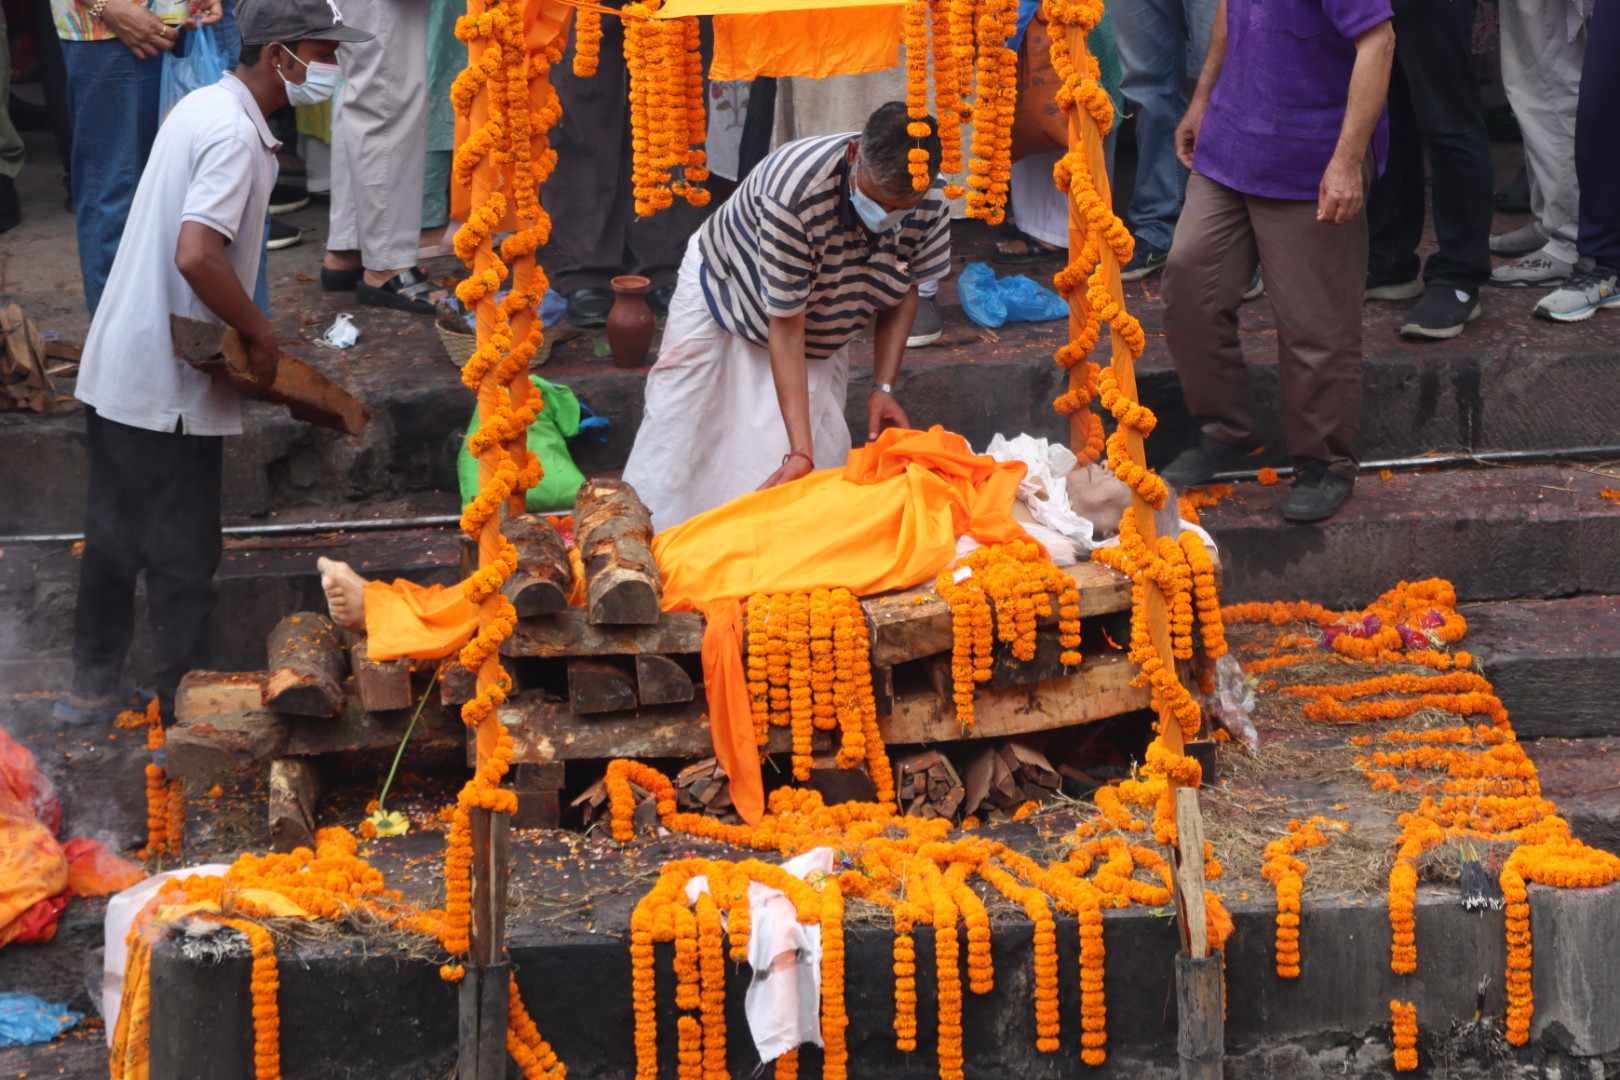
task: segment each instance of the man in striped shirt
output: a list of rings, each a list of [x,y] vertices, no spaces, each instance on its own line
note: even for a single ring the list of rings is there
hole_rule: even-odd
[[[910,426],[892,391],[918,305],[918,285],[945,277],[950,269],[949,206],[937,183],[920,193],[912,187],[910,152],[923,150],[929,177],[938,173],[939,143],[931,117],[927,138],[912,138],[905,105],[892,101],[874,112],[862,132],[806,139],[786,144],[764,160],[690,242],[680,272],[658,360],[648,376],[644,417],[624,474],[651,509],[656,528],[665,529],[750,491],[844,464],[853,441],[844,416],[851,340],[873,324],[873,387],[867,407],[869,440],[889,425]]]

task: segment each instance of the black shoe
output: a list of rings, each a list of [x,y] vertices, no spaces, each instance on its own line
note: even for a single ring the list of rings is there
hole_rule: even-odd
[[[268,237],[266,243],[267,249],[272,251],[286,249],[301,243],[301,229],[286,223],[271,219],[269,223]]]
[[[0,233],[6,232],[21,223],[20,202],[14,181],[10,176],[0,176]]]
[[[648,305],[658,318],[667,317],[675,289],[671,284],[654,288],[650,290],[647,297]]]
[[[322,290],[328,292],[355,292],[363,277],[363,271],[359,269],[334,269],[323,266],[320,272],[320,282]],[[272,230],[276,223],[272,222]]]
[[[285,183],[278,183],[273,187],[267,211],[273,216],[290,213],[308,206],[310,202],[310,195],[302,186]]]
[[[1326,462],[1308,460],[1296,462],[1293,483],[1282,508],[1282,518],[1291,523],[1309,523],[1322,521],[1334,515],[1348,500],[1353,490],[1355,480],[1329,471]]]
[[[1423,295],[1424,283],[1415,271],[1409,275],[1368,272],[1364,294],[1364,301],[1408,301],[1417,299]]]
[[[1247,464],[1248,449],[1202,436],[1199,445],[1182,452],[1161,472],[1162,478],[1179,492],[1211,483],[1218,473],[1239,470]]]
[[[1138,244],[1131,260],[1121,271],[1121,281],[1128,282],[1141,280],[1163,269],[1168,257],[1168,251],[1143,244]]]
[[[1480,290],[1465,290],[1449,285],[1430,285],[1424,291],[1422,298],[1412,307],[1399,331],[1401,338],[1441,340],[1457,337],[1468,323],[1481,314]]]
[[[614,295],[610,290],[599,288],[581,288],[567,295],[567,317],[570,324],[580,329],[592,329],[604,327],[614,301]]]

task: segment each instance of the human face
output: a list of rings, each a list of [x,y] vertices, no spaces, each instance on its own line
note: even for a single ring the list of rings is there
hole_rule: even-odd
[[[890,192],[883,188],[859,156],[859,140],[851,140],[847,151],[848,159],[852,165],[852,181],[862,194],[873,201],[887,213],[910,211],[920,205],[927,193],[912,191],[901,194]]]
[[[277,71],[284,83],[289,103],[295,105],[314,105],[330,99],[341,79],[341,71],[335,62],[337,46],[333,41],[305,40],[296,43],[292,46],[278,45],[273,50]]]

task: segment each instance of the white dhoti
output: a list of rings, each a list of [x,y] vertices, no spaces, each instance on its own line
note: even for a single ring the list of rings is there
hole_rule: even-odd
[[[664,530],[758,488],[780,465],[790,446],[777,398],[768,350],[726,330],[710,314],[699,280],[701,260],[698,235],[692,236],[682,261],[657,360],[646,378],[644,414],[623,475],[650,510],[655,530]],[[808,359],[809,401],[816,468],[842,467],[853,445],[845,413],[849,366],[847,345],[826,359]]]

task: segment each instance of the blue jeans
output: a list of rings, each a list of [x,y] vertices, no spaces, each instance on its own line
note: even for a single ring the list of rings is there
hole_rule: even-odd
[[[162,64],[161,58],[138,60],[120,41],[62,41],[72,110],[73,138],[71,170],[73,201],[82,278],[88,311],[94,318],[136,190],[158,129]]]
[[[1138,156],[1136,178],[1127,216],[1139,243],[1163,251],[1169,250],[1182,204],[1188,174],[1175,155],[1174,131],[1188,105],[1189,93],[1207,54],[1217,0],[1120,0],[1111,7],[1123,75],[1121,89],[1128,110],[1134,110]]]

